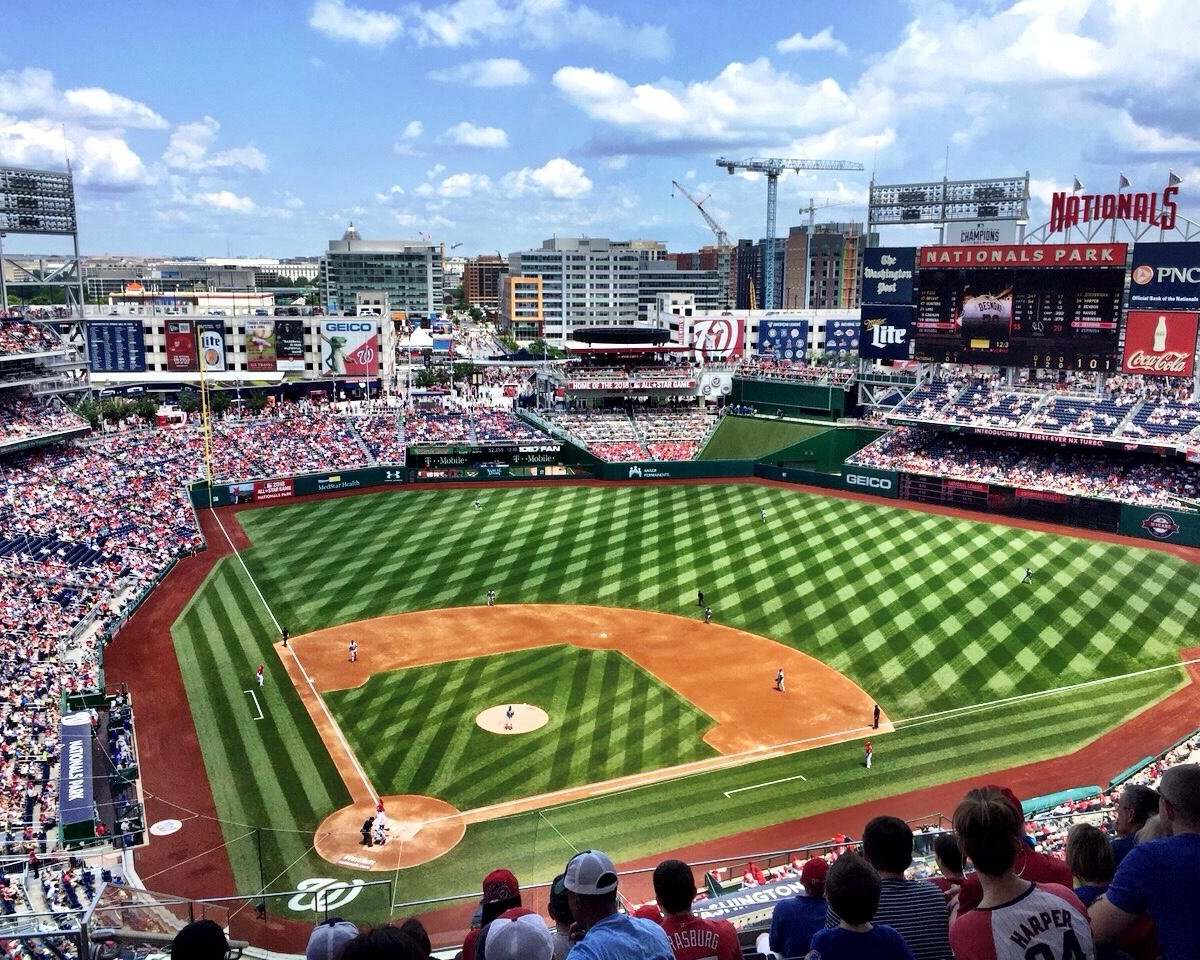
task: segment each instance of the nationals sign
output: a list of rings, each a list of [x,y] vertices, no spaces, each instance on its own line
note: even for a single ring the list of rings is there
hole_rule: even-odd
[[[1171,377],[1189,377],[1193,374],[1198,323],[1200,314],[1189,312],[1131,311],[1127,313],[1122,371],[1141,375]]]
[[[704,362],[740,359],[743,354],[745,327],[744,318],[727,315],[694,316],[691,320],[691,344],[697,361]]]

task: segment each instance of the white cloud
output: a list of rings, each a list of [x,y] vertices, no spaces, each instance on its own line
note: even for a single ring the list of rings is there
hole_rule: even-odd
[[[499,149],[508,147],[508,137],[506,131],[500,128],[492,127],[477,127],[469,122],[463,121],[447,129],[440,139],[441,142],[460,146],[487,149]]]
[[[220,129],[220,123],[211,117],[205,116],[202,120],[179,125],[172,134],[161,160],[170,168],[194,172],[224,168],[239,168],[259,172],[265,171],[269,165],[266,156],[255,146],[238,147],[215,153],[209,153],[210,147]]]
[[[195,200],[197,204],[211,207],[215,209],[239,213],[249,213],[254,211],[256,206],[253,200],[248,197],[239,196],[228,190],[222,190],[213,192],[200,193],[196,195]]]
[[[426,178],[431,180],[445,171],[446,167],[440,163],[435,163],[433,167],[426,171]]]
[[[827,27],[816,34],[806,37],[802,32],[798,32],[787,38],[779,41],[775,44],[776,50],[781,53],[788,53],[814,51],[831,51],[841,54],[845,54],[849,51],[844,43],[834,37],[832,27]]]
[[[616,155],[608,156],[601,159],[600,163],[603,168],[608,170],[615,171],[623,170],[628,166],[629,160],[629,155]]]
[[[491,180],[487,175],[466,173],[464,172],[451,175],[443,180],[438,187],[436,192],[438,196],[446,198],[464,198],[480,193],[487,193],[491,188]]]
[[[364,46],[385,47],[403,33],[403,21],[399,16],[383,11],[373,11],[345,4],[342,0],[317,0],[312,9],[308,22],[312,28],[332,39],[350,41]]]
[[[386,192],[376,192],[375,199],[381,203],[389,203],[394,201],[405,194],[404,188],[399,185],[392,185]]]
[[[563,67],[554,74],[553,83],[571,101],[591,117],[634,131],[649,140],[691,139],[741,141],[845,121],[854,111],[853,102],[832,78],[804,84],[777,70],[765,58],[745,64],[732,62],[710,81],[699,81],[684,85],[668,81],[632,85],[616,75],[586,67]]]
[[[529,194],[540,195],[561,199],[576,199],[589,193],[593,185],[582,168],[560,157],[551,160],[541,167],[534,169],[527,167],[505,174],[500,185],[512,195],[519,196]]]
[[[519,60],[507,58],[470,61],[453,67],[432,71],[426,75],[436,82],[462,84],[483,88],[506,87],[524,85],[532,82],[532,74]]]
[[[21,119],[0,113],[0,162],[21,166],[41,166],[60,169],[68,155],[72,162],[78,184],[105,190],[127,190],[149,185],[153,179],[140,157],[117,132],[104,130],[89,131],[67,123],[65,132],[62,124],[49,118]]]
[[[162,129],[168,125],[165,119],[145,104],[98,87],[81,88],[59,91],[52,72],[41,68],[26,68],[19,71],[8,71],[0,75],[0,110],[18,114],[31,114],[62,120],[75,120],[92,127],[117,127],[149,129]]]
[[[413,120],[407,124],[402,134],[403,138],[408,139],[415,139],[420,137],[424,130],[422,122],[418,120]]]
[[[585,4],[564,0],[455,0],[437,7],[410,9],[413,20],[412,33],[420,44],[451,47],[474,46],[486,42],[510,41],[527,46],[551,49],[568,44],[587,44],[631,55],[663,60],[671,54],[674,45],[664,27],[646,24],[632,24],[619,17],[600,13]]]

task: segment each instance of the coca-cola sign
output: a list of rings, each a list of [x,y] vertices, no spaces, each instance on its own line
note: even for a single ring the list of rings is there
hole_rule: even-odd
[[[1200,314],[1189,312],[1152,311],[1130,311],[1126,315],[1125,347],[1122,364],[1122,372],[1153,376],[1176,377],[1191,377],[1194,367],[1197,327]]]

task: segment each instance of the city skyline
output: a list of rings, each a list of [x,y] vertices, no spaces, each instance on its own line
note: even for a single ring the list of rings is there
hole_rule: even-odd
[[[694,250],[715,241],[699,214],[670,182],[683,183],[735,239],[763,235],[766,189],[762,178],[719,170],[716,157],[776,156],[860,162],[865,171],[786,174],[780,179],[778,237],[809,218],[800,208],[815,200],[817,221],[863,220],[868,183],[1008,176],[1031,172],[1030,229],[1047,220],[1050,194],[1081,181],[1090,192],[1114,191],[1123,174],[1137,190],[1159,190],[1172,169],[1182,180],[1181,209],[1186,216],[1200,148],[1189,90],[1200,73],[1200,52],[1180,25],[1191,21],[1181,0],[984,3],[867,0],[850,6],[821,0],[794,6],[684,2],[658,8],[590,0],[456,0],[444,3],[307,0],[286,10],[221,1],[199,9],[161,2],[83,7],[59,2],[7,10],[0,45],[0,164],[61,169],[69,156],[75,174],[83,254],[237,257],[317,256],[353,221],[364,239],[430,239],[466,256],[534,248],[554,235],[660,239],[672,250]],[[9,235],[3,248],[10,255],[58,250],[52,238]],[[934,241],[932,228],[885,230],[885,241],[914,245]],[[52,51],[43,41],[50,22],[57,24]]]

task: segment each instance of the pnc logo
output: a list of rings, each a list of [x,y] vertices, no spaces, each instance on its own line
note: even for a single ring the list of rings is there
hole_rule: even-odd
[[[871,489],[886,490],[892,490],[894,486],[893,481],[889,479],[856,474],[846,474],[845,479],[846,485],[858,486]]]
[[[1137,284],[1142,285],[1150,283],[1154,277],[1154,271],[1153,267],[1144,264],[1136,266],[1132,272],[1131,277],[1132,281]]]
[[[1147,517],[1141,525],[1152,537],[1162,540],[1170,539],[1180,530],[1179,526],[1169,514],[1157,512]]]

